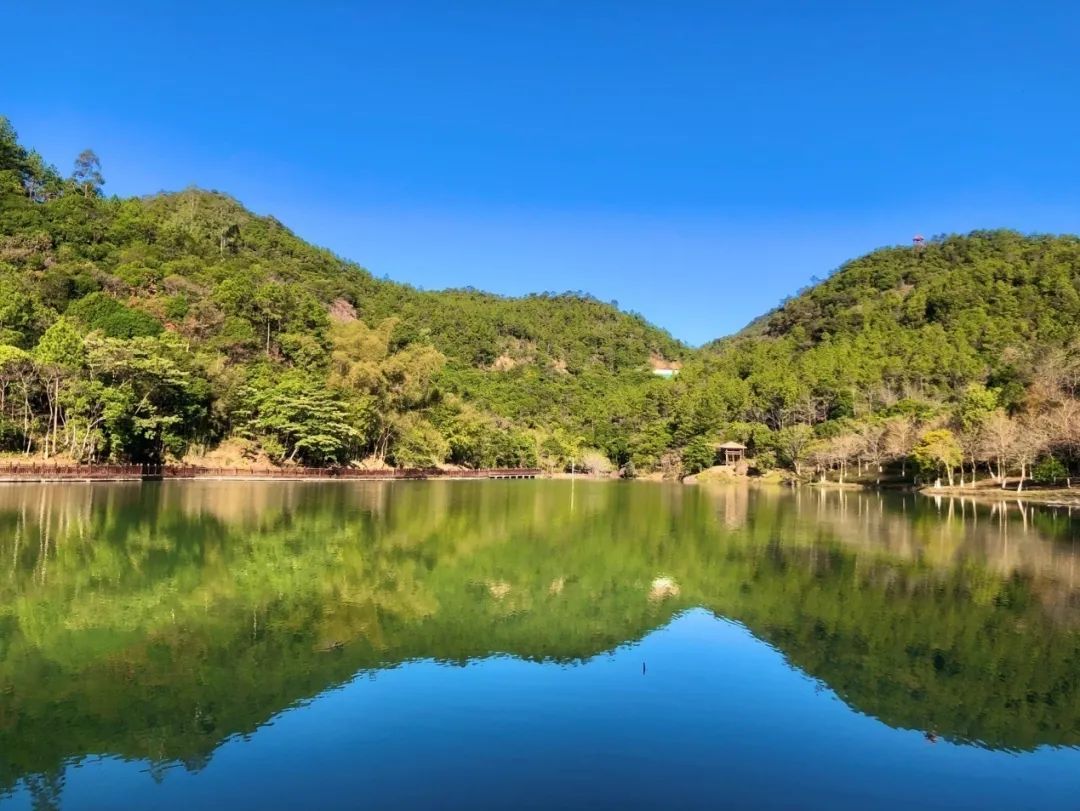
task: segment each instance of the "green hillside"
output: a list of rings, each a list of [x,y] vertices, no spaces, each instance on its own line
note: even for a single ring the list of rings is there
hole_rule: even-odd
[[[819,468],[872,467],[914,459],[926,475],[947,475],[963,461],[1009,471],[1044,460],[1048,470],[1074,464],[1080,433],[1074,397],[1080,385],[1080,239],[1072,236],[1028,236],[1002,230],[934,238],[921,247],[882,249],[842,266],[831,277],[788,301],[737,335],[708,345],[681,377],[674,434],[677,443],[719,429],[755,444],[790,466],[805,460]],[[920,446],[921,439],[930,431],[945,431]]]
[[[747,443],[753,468],[787,467],[799,475],[966,479],[973,475],[1053,480],[1080,469],[1080,410],[1074,397],[1080,386],[1080,238],[991,231],[935,238],[920,247],[886,248],[851,262],[737,334],[695,352],[637,316],[579,293],[506,298],[471,290],[425,291],[374,277],[361,267],[303,242],[273,217],[257,217],[227,195],[195,189],[134,199],[106,198],[97,157],[84,152],[67,178],[24,148],[5,119],[0,127],[0,450],[48,458],[154,461],[228,448],[235,454],[272,463],[345,464],[363,460],[400,465],[535,465],[691,473],[713,464],[715,443],[733,438]],[[650,369],[675,362],[683,366],[676,380],[659,379]]]
[[[630,388],[640,395],[663,385],[650,374],[650,361],[680,359],[687,350],[670,336],[636,316],[577,292],[508,298],[467,290],[429,292],[376,278],[359,266],[305,243],[272,217],[258,217],[224,194],[193,189],[131,200],[103,197],[101,171],[92,152],[83,155],[68,179],[21,146],[6,121],[0,131],[0,338],[4,345],[4,386],[17,388],[20,396],[5,400],[1,440],[7,449],[94,458],[155,459],[235,438],[275,460],[342,462],[373,455],[396,464],[536,464],[540,457],[557,466],[611,422],[607,400]]]

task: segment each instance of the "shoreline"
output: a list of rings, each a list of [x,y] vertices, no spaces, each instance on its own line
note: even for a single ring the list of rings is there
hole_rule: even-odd
[[[180,465],[149,466],[129,465],[82,466],[78,465],[16,464],[0,467],[0,483],[91,482],[150,482],[172,480],[194,481],[198,480],[219,481],[416,481],[446,479],[451,480],[521,480],[541,478],[544,474],[543,470],[531,468],[453,469],[434,468],[366,470],[350,468],[285,468],[204,467]]]
[[[1080,487],[1024,490],[1002,489],[998,486],[981,487],[885,486],[855,482],[819,481],[798,482],[792,478],[735,476],[717,478],[692,476],[674,480],[648,474],[629,480],[613,475],[577,474],[544,471],[539,469],[438,469],[416,470],[403,469],[365,470],[348,469],[331,473],[310,468],[297,470],[228,468],[175,470],[166,474],[137,472],[136,466],[111,466],[113,470],[101,470],[88,474],[78,471],[76,466],[25,465],[27,469],[11,472],[0,469],[0,485],[27,484],[155,483],[164,481],[342,483],[347,482],[549,480],[596,482],[639,482],[713,486],[755,486],[806,487],[826,491],[851,492],[907,492],[935,498],[970,499],[987,503],[1018,502],[1065,508],[1080,507]]]
[[[944,497],[976,500],[989,503],[998,502],[1021,502],[1051,506],[1070,507],[1080,507],[1080,488],[1067,488],[1027,489],[1018,491],[1011,487],[1003,489],[998,485],[979,487],[940,486],[942,487],[924,486],[885,487],[876,485],[853,482],[822,482],[814,481],[806,485],[826,490],[850,491],[857,490],[872,492],[908,492],[929,497]]]
[[[1024,502],[1051,506],[1080,507],[1080,488],[1067,489],[1061,488],[1028,490],[1002,489],[998,487],[977,488],[945,487],[938,488],[932,487],[921,488],[917,492],[922,495],[932,497],[969,498],[975,500],[990,502]]]

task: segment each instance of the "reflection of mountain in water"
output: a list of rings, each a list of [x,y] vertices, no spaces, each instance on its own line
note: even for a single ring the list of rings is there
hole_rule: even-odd
[[[855,707],[894,726],[931,730],[955,740],[1009,748],[1080,744],[1080,646],[1074,549],[1077,527],[1064,513],[845,493],[720,490],[644,485],[511,482],[414,484],[192,483],[155,486],[14,486],[0,491],[0,655],[0,788],[31,774],[46,782],[67,759],[97,753],[199,766],[228,735],[251,732],[275,713],[353,676],[419,658],[459,662],[496,653],[564,663],[578,662],[666,624],[677,610],[698,605],[741,622]]]

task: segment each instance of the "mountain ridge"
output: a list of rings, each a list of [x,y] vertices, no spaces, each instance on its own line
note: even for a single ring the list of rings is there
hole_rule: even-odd
[[[462,287],[431,291],[376,277],[359,264],[304,241],[273,216],[255,214],[226,193],[193,189],[124,199],[103,196],[101,163],[87,150],[66,178],[22,146],[6,119],[0,130],[0,390],[16,395],[0,402],[0,450],[90,460],[154,461],[204,454],[223,444],[245,459],[276,463],[511,466],[686,474],[714,464],[716,442],[735,439],[745,443],[757,469],[783,465],[799,476],[805,461],[821,475],[870,460],[908,470],[951,472],[967,457],[1024,472],[1041,459],[1076,468],[1080,446],[1073,424],[1049,433],[1033,454],[989,449],[990,440],[969,438],[989,418],[1033,423],[1074,402],[1080,381],[1080,238],[994,230],[936,237],[919,246],[889,246],[852,260],[735,333],[696,350],[641,317],[579,292],[503,296]],[[905,419],[915,426],[886,454],[874,438]],[[919,456],[921,438],[934,430],[949,441]],[[679,368],[673,379],[661,379],[656,368]]]

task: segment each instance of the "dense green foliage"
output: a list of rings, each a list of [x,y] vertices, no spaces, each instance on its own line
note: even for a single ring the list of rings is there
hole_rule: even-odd
[[[920,248],[883,249],[845,265],[825,281],[789,301],[741,335],[712,347],[738,371],[763,421],[776,426],[797,416],[820,417],[848,416],[889,405],[904,397],[944,400],[958,396],[973,381],[1002,387],[1010,406],[1021,396],[1022,371],[1047,348],[1071,345],[1080,330],[1080,239],[1073,237],[1027,237],[1007,230],[937,238]],[[776,384],[782,376],[793,379],[790,389]],[[772,380],[763,376],[766,365],[774,371]]]
[[[524,465],[689,473],[712,465],[717,441],[745,441],[756,470],[780,464],[798,473],[955,478],[990,472],[1003,483],[1010,474],[1077,472],[1080,449],[1080,350],[1080,239],[997,231],[936,238],[918,247],[884,249],[852,262],[733,337],[693,352],[638,317],[578,293],[505,298],[470,290],[424,291],[376,278],[362,268],[303,242],[271,217],[256,217],[226,195],[198,190],[127,200],[102,196],[102,169],[92,152],[82,153],[67,179],[19,144],[9,123],[0,123],[0,448],[48,456],[154,461],[231,442],[236,453],[277,463],[346,464],[365,459],[400,465]],[[128,379],[136,364],[160,355],[168,385]],[[650,369],[681,362],[676,379],[660,379]],[[939,441],[917,445],[932,430]],[[104,346],[113,363],[98,364]]]
[[[2,372],[9,396],[1,406],[6,449],[100,460],[109,458],[151,461],[239,438],[248,454],[312,464],[344,463],[368,457],[399,464],[536,465],[540,457],[559,467],[587,441],[615,442],[610,408],[627,391],[638,397],[664,388],[649,372],[650,360],[681,358],[684,347],[640,318],[581,294],[541,294],[513,300],[469,290],[429,292],[375,278],[362,268],[302,242],[273,218],[255,216],[225,195],[197,190],[127,200],[103,197],[101,168],[92,152],[82,154],[68,179],[19,144],[7,120],[0,119],[0,344],[31,351],[30,358],[11,355]],[[95,364],[89,344],[109,340],[113,356],[126,348],[161,355],[182,365],[186,386],[157,391],[155,407],[178,418],[171,426],[143,425],[145,402],[131,402],[123,420],[141,434],[136,442],[114,432],[120,400],[112,401],[109,420],[89,409],[99,392],[123,384]],[[77,336],[47,362],[39,344],[56,323]],[[629,402],[619,407],[640,423]],[[174,403],[159,399],[168,393],[182,399]]]
[[[679,446],[700,435],[736,438],[770,451],[793,469],[806,460],[819,470],[837,469],[842,477],[848,465],[879,471],[885,463],[901,469],[952,473],[961,461],[994,463],[997,474],[1026,469],[1032,454],[1052,454],[1076,469],[1080,433],[1075,396],[1080,389],[1080,241],[1074,237],[1025,236],[1008,230],[936,238],[919,247],[882,249],[842,267],[828,279],[788,301],[738,335],[709,346],[685,368],[678,382],[672,435]],[[936,429],[952,434],[947,457],[913,466],[906,464],[923,434]],[[1003,448],[992,436],[987,422],[1012,419],[1015,440]]]

